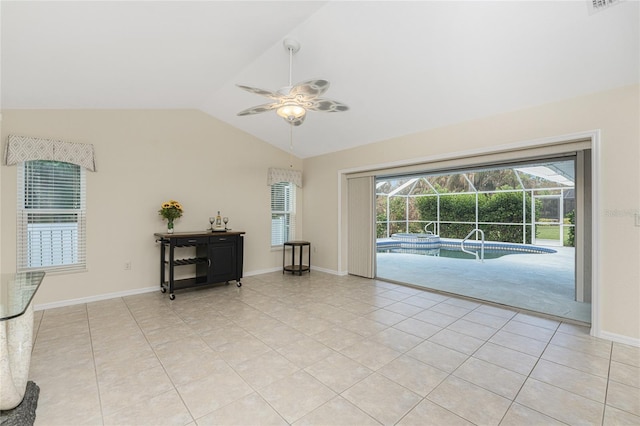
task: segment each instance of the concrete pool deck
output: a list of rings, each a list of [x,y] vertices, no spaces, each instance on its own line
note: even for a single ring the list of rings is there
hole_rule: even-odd
[[[418,286],[542,313],[591,324],[591,303],[575,302],[575,292],[574,249],[565,247],[552,247],[558,253],[532,254],[515,254],[483,261],[449,258],[411,254],[377,253],[377,278]]]

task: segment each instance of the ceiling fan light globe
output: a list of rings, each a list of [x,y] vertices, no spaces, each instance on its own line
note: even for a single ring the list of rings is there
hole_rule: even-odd
[[[277,109],[277,115],[283,118],[288,121],[293,121],[297,120],[302,117],[306,114],[306,110],[302,106],[295,104],[285,104]]]

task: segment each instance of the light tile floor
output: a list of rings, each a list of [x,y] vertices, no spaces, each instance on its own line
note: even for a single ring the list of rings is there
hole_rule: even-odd
[[[589,337],[587,328],[414,288],[350,276],[339,277],[314,271],[302,277],[273,273],[245,278],[241,289],[233,285],[179,292],[174,302],[159,292],[36,312],[36,335],[30,377],[40,388],[36,425],[389,425],[498,425],[582,424],[595,425],[640,424],[640,348]]]

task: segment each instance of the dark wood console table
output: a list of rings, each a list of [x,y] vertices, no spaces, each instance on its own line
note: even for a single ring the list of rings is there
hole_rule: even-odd
[[[170,300],[175,300],[175,290],[218,283],[227,283],[231,280],[235,280],[238,287],[242,285],[241,281],[243,266],[243,232],[228,231],[220,232],[209,232],[159,233],[155,233],[156,241],[160,243],[160,286],[163,293],[168,291]],[[185,265],[195,265],[195,275],[188,278],[175,279],[175,267]],[[175,248],[190,247],[195,248],[194,257],[176,258]]]

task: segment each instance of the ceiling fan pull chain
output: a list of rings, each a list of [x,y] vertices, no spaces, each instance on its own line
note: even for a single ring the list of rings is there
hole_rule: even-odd
[[[293,155],[294,151],[293,146],[293,124],[290,124],[290,168],[293,168]]]
[[[293,126],[294,125],[290,124],[290,151],[293,155],[294,150],[293,145]]]

